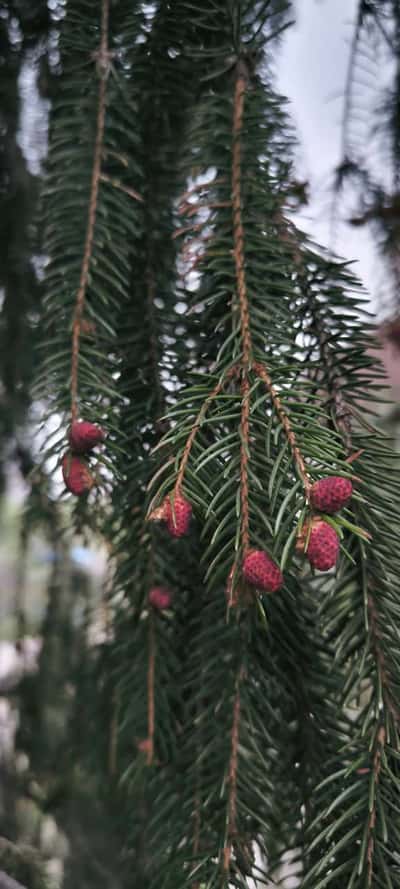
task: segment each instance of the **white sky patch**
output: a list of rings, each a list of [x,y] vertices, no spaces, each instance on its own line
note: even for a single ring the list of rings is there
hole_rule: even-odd
[[[378,287],[379,264],[370,233],[366,228],[354,229],[343,221],[332,228],[331,216],[333,172],[341,158],[343,100],[350,46],[358,0],[323,0],[297,0],[297,23],[285,33],[277,64],[277,88],[289,98],[289,112],[296,127],[299,144],[297,156],[297,176],[310,182],[310,202],[298,216],[297,223],[323,246],[330,248],[346,260],[355,260],[354,270],[368,289],[374,308],[374,292]]]

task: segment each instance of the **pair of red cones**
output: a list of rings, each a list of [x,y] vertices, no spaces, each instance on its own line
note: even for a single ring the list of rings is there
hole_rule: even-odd
[[[90,453],[95,446],[104,441],[105,437],[105,431],[95,424],[82,420],[76,420],[71,425],[68,437],[70,449],[62,458],[62,470],[64,482],[68,490],[76,496],[81,496],[89,492],[95,483],[94,479],[87,461],[81,455]]]

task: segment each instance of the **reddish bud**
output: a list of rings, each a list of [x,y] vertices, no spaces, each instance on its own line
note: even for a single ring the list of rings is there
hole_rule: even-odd
[[[80,454],[89,451],[104,440],[106,436],[104,430],[95,424],[81,420],[77,420],[72,423],[69,433],[69,442],[72,450],[76,453]]]
[[[172,600],[172,595],[170,591],[166,588],[162,587],[153,587],[149,592],[148,599],[151,606],[155,609],[161,611],[167,609],[171,606]]]
[[[310,496],[310,501],[313,508],[320,512],[331,514],[338,512],[349,502],[352,496],[353,490],[352,482],[346,478],[338,476],[333,476],[319,480],[312,485]]]
[[[166,497],[163,504],[163,517],[166,523],[169,533],[174,537],[178,538],[187,534],[189,529],[192,512],[191,504],[181,495],[177,494],[171,500],[170,496]]]
[[[327,571],[336,564],[340,547],[339,539],[335,530],[327,523],[321,520],[313,525],[310,535],[306,555],[311,565],[319,571]]]
[[[278,566],[264,551],[252,550],[245,558],[243,564],[243,576],[250,584],[264,591],[271,592],[275,592],[283,585],[283,576]]]
[[[87,464],[82,458],[66,453],[62,460],[62,473],[65,484],[69,491],[77,496],[85,494],[92,488],[95,482]]]

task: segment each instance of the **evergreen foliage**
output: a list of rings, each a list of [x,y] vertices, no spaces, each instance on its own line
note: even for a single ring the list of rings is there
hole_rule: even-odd
[[[382,394],[382,371],[370,352],[375,346],[362,291],[346,263],[332,261],[297,229],[287,215],[293,183],[291,154],[293,135],[281,97],[274,92],[271,59],[291,16],[291,5],[274,0],[158,0],[154,3],[68,0],[59,35],[60,71],[51,108],[49,158],[41,197],[46,265],[40,320],[40,367],[33,390],[58,425],[43,455],[59,458],[71,419],[98,421],[108,431],[105,446],[89,458],[92,472],[103,466],[102,482],[80,502],[71,519],[78,532],[92,523],[101,530],[110,553],[110,574],[104,601],[105,633],[92,648],[80,637],[81,657],[66,669],[74,691],[70,727],[51,753],[69,766],[57,807],[80,863],[67,872],[66,886],[220,889],[289,884],[287,861],[304,889],[400,887],[398,685],[399,472],[389,444],[366,417]],[[335,516],[323,516],[341,538],[338,565],[326,575],[312,570],[300,548],[309,535],[311,485],[318,479],[338,475],[354,480],[353,501]],[[245,581],[242,564],[252,549],[265,551],[283,572],[283,587],[269,596]],[[187,538],[169,538],[161,517],[166,496],[173,510],[178,495],[190,502],[194,515]],[[159,612],[149,604],[149,590],[161,586],[172,590],[172,607]],[[49,632],[39,674],[45,679],[52,639]],[[87,836],[87,852],[79,848],[79,831]],[[90,818],[90,798],[100,824]],[[98,836],[107,831],[103,851]]]

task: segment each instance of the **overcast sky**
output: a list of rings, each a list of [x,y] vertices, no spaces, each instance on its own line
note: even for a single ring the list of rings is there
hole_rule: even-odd
[[[280,54],[278,69],[278,87],[290,100],[289,110],[296,126],[299,143],[297,158],[298,175],[311,183],[311,201],[301,219],[302,226],[307,228],[321,244],[334,248],[344,258],[357,260],[356,269],[372,296],[379,277],[376,272],[376,256],[369,234],[360,228],[354,229],[344,224],[338,226],[332,238],[331,215],[331,192],[332,176],[341,154],[341,123],[343,111],[343,95],[350,43],[358,0],[297,0],[297,23],[286,32]]]

